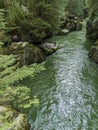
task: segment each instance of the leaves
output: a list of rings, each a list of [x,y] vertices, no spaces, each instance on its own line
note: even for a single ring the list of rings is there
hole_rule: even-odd
[[[41,43],[44,38],[49,37],[56,33],[57,32],[60,25],[60,15],[61,15],[59,6],[60,6],[63,1],[63,0],[61,2],[57,0],[49,1],[44,1],[46,0],[41,1],[31,0],[12,0],[8,0],[4,1],[0,1],[0,7],[4,9],[5,11],[4,19],[6,20],[5,29],[6,32],[11,34],[12,33],[13,35],[13,32],[21,36],[22,40],[23,40],[24,35],[28,37],[30,38],[24,38],[30,40],[31,40],[35,43],[36,42]],[[28,36],[27,35],[28,33]]]
[[[27,106],[29,106],[33,104],[38,104],[39,101],[37,99],[31,100],[30,95],[30,88],[29,88],[26,86],[22,86],[20,85],[20,81],[21,81],[26,78],[29,77],[34,78],[34,76],[40,72],[42,70],[44,70],[44,65],[43,63],[38,65],[37,64],[33,64],[29,66],[24,66],[20,68],[17,68],[16,63],[16,59],[14,55],[0,55],[0,103],[6,104],[4,103],[11,104],[15,107],[22,108],[27,108]],[[18,103],[18,107],[17,105]]]

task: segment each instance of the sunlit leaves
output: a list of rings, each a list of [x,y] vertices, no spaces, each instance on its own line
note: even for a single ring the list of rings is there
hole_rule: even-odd
[[[0,55],[0,103],[5,104],[5,103],[10,104],[11,104],[15,107],[22,108],[27,108],[33,104],[35,104],[37,107],[39,103],[39,99],[36,98],[38,97],[34,97],[34,99],[31,99],[30,96],[30,88],[29,88],[26,86],[22,86],[20,85],[20,81],[21,81],[26,78],[29,77],[34,78],[34,76],[40,72],[42,70],[44,70],[43,63],[38,65],[37,64],[33,64],[29,66],[24,66],[20,68],[17,68],[16,61],[16,59],[14,55],[8,55],[10,56],[4,55]],[[17,105],[18,103],[18,107]]]

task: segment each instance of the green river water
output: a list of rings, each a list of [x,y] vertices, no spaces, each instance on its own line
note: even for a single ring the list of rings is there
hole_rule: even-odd
[[[29,122],[31,126],[31,130],[98,130],[98,65],[96,64],[88,58],[88,50],[90,42],[86,41],[85,35],[85,31],[83,30],[84,31],[73,32],[69,34],[66,36],[56,36],[53,38],[49,40],[52,41],[56,41],[60,44],[61,48],[54,54],[52,56],[48,57],[45,63],[45,68],[47,69],[43,71],[38,75],[36,76],[34,80],[30,80],[30,79],[24,81],[24,85],[25,84],[31,88],[31,95],[36,95],[38,98],[40,102],[39,106],[36,106],[32,105],[26,112],[28,116]]]

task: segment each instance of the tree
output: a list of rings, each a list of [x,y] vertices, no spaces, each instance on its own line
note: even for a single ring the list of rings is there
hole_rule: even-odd
[[[6,12],[5,15],[6,21],[8,22],[7,26],[6,24],[7,32],[12,34],[16,33],[16,34],[20,35],[22,40],[26,40],[30,39],[32,41],[36,43],[42,42],[43,39],[47,37],[49,37],[56,33],[59,27],[60,23],[60,14],[58,10],[59,4],[60,2],[55,0],[51,1],[46,0],[40,1],[42,0],[28,0],[10,0],[10,2],[7,0],[5,1],[1,1],[0,3],[0,7],[4,8]]]
[[[70,14],[81,17],[83,17],[83,14],[84,2],[83,0],[67,0],[67,3],[66,10],[68,10]]]

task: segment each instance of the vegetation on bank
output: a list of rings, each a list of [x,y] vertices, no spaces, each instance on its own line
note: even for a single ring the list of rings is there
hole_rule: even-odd
[[[0,30],[4,32],[12,38],[13,35],[17,35],[18,36],[18,40],[23,41],[29,41],[36,44],[40,43],[44,40],[43,39],[50,37],[55,34],[59,31],[59,28],[63,21],[62,20],[62,19],[66,19],[66,16],[72,14],[70,15],[74,15],[83,18],[83,9],[85,8],[86,4],[87,3],[83,0],[60,0],[62,1],[56,0],[49,1],[43,0],[44,1],[28,0],[5,0],[6,1],[2,0],[0,2]],[[7,42],[10,42],[11,38],[10,40],[7,40]]]
[[[28,65],[28,66],[23,64],[19,67],[18,60],[18,56],[22,57],[22,61],[25,56],[25,52],[28,55],[27,60],[29,56],[32,56],[27,52],[31,52],[33,51],[32,55],[35,56],[35,63],[37,60],[36,55],[43,59],[43,51],[39,48],[38,48],[43,41],[48,38],[56,34],[60,31],[61,27],[67,27],[70,31],[79,30],[79,29],[76,25],[77,21],[79,21],[85,17],[87,12],[87,4],[86,4],[88,0],[34,0],[4,0],[0,0],[0,105],[10,105],[20,110],[24,107],[24,109],[30,107],[30,105],[35,104],[39,104],[39,101],[36,96],[31,100],[30,97],[30,90],[31,89],[26,86],[21,86],[19,82],[28,77],[33,78],[43,70],[45,69],[43,63],[41,64],[34,64]],[[29,49],[27,48],[21,48],[25,50],[23,50],[19,47],[19,52],[16,56],[17,47],[16,44],[18,45],[20,42],[24,44],[26,42],[30,43],[29,44]],[[7,50],[7,54],[4,54],[5,50]],[[70,30],[69,27],[73,27]],[[15,46],[12,48],[10,47]],[[13,49],[10,51],[8,50]],[[34,62],[29,62],[32,63]]]
[[[16,87],[19,81],[29,76],[33,76],[41,70],[43,70],[43,69],[42,65],[38,65],[24,66],[20,68],[18,68],[17,61],[17,56],[15,56],[15,49],[18,47],[12,42],[21,42],[19,41],[25,42],[29,42],[36,45],[42,43],[43,40],[55,34],[57,34],[61,25],[67,17],[69,15],[73,15],[79,17],[83,17],[83,9],[85,5],[85,2],[78,0],[77,2],[74,0],[73,1],[69,0],[60,0],[62,1],[56,0],[49,1],[43,0],[44,1],[38,0],[39,1],[33,0],[9,0],[0,0],[0,71],[0,86],[1,90],[0,91],[2,96],[0,97],[4,97],[6,100],[10,100],[6,98],[12,97],[10,99],[14,101],[13,96],[17,95],[18,91],[21,91],[18,89],[25,91],[25,96],[27,91],[28,94],[28,88]],[[7,47],[8,45],[8,49],[6,54],[11,54],[9,55],[3,55],[4,53],[4,47]],[[22,59],[24,57],[25,53],[20,53],[24,51],[20,49],[18,55],[23,55]],[[12,48],[13,50],[9,49],[11,48],[11,44],[13,44],[14,48]],[[39,55],[41,56],[41,50]],[[34,51],[36,54],[36,49]]]
[[[42,70],[44,70],[44,68],[43,64],[38,64],[40,65],[34,64],[33,64],[29,66],[24,66],[20,68],[17,68],[17,63],[14,55],[0,55],[0,105],[11,105],[15,108],[19,109],[21,108],[25,108],[27,106],[32,104],[33,98],[31,102],[30,97],[30,88],[25,87],[27,86],[22,86],[20,85],[20,81],[21,81],[26,78],[28,78],[26,77],[32,78]],[[17,105],[18,103],[18,107]]]

